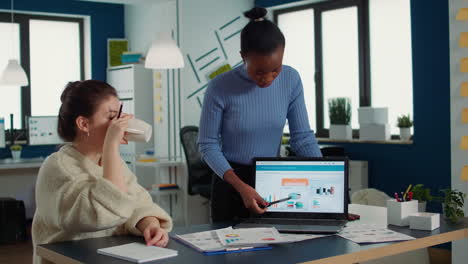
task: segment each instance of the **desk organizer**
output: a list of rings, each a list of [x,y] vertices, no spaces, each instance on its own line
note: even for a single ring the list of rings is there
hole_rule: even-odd
[[[440,214],[436,213],[432,213],[418,212],[420,213],[415,213],[410,215],[409,218],[410,225],[410,229],[425,230],[431,231],[440,227]]]
[[[409,216],[415,213],[418,213],[418,201],[416,200],[409,201],[403,202],[398,202],[394,199],[389,199],[391,200],[387,200],[387,211],[388,209],[387,216],[388,224],[400,226],[409,226]]]

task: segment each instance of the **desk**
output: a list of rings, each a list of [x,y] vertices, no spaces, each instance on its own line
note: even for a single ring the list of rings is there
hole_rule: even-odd
[[[0,159],[0,170],[10,169],[27,168],[37,168],[41,167],[42,164],[45,159],[43,158],[22,158],[17,160],[9,158],[7,159]]]
[[[151,262],[152,263],[263,263],[273,264],[278,263],[303,263],[313,264],[332,263],[336,264],[347,263],[355,263],[427,247],[468,237],[468,217],[461,224],[454,226],[447,225],[444,221],[441,221],[441,227],[431,232],[412,230],[405,228],[389,226],[390,229],[415,237],[415,240],[401,242],[360,245],[337,236],[332,236],[300,242],[278,245],[274,245],[272,250],[257,251],[210,256],[206,256],[174,240],[170,241],[168,247],[180,251],[177,257]],[[97,249],[138,241],[143,242],[143,238],[131,236],[96,238],[77,241],[69,241],[37,246],[37,255],[57,263],[115,263],[128,264],[129,262],[97,254]],[[193,226],[188,228],[178,228],[173,231],[179,234],[203,231],[225,227],[229,224],[214,224]],[[383,216],[377,208],[370,206],[358,206],[350,205],[350,211],[356,213],[364,210],[368,213],[363,215],[363,222],[369,221],[366,216],[373,215],[369,218]],[[372,211],[378,212],[372,215]]]

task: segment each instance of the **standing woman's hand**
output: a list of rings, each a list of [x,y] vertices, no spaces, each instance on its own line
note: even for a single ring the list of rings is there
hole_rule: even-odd
[[[246,184],[241,188],[240,188],[239,192],[243,200],[245,207],[251,211],[257,214],[262,214],[266,212],[266,207],[268,204],[256,191],[255,189],[250,186]]]

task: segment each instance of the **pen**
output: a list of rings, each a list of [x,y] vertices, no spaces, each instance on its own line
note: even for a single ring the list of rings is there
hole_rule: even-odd
[[[121,102],[120,108],[118,114],[117,119],[120,118],[122,111],[123,106],[123,102]]]
[[[403,201],[406,201],[407,199],[407,195],[410,190],[411,190],[412,184],[409,184],[409,185],[404,194],[403,195]]]
[[[268,207],[274,204],[290,200],[291,199],[293,198],[290,196],[289,197],[277,200],[269,203],[267,206]]]

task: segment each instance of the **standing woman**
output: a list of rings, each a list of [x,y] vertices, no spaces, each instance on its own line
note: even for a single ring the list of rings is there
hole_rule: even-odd
[[[249,211],[260,214],[267,210],[261,208],[267,204],[252,187],[252,159],[256,157],[278,157],[285,120],[288,119],[291,137],[290,143],[292,148],[300,157],[321,157],[321,153],[313,132],[310,128],[301,80],[297,71],[291,67],[282,64],[285,42],[285,38],[277,26],[265,18],[266,9],[257,7],[243,14],[251,20],[241,31],[241,54],[244,64],[226,73],[219,75],[210,82],[205,95],[200,123],[199,148],[203,158],[218,176],[213,180],[211,205],[213,222],[248,217]]]
[[[37,208],[33,219],[32,234],[34,245],[54,242],[126,234],[142,235],[147,245],[166,246],[168,242],[168,232],[172,227],[172,220],[166,212],[153,202],[148,192],[138,184],[136,177],[129,169],[120,156],[119,147],[121,143],[127,143],[124,137],[131,115],[121,114],[121,104],[113,87],[104,82],[90,80],[69,83],[61,95],[61,106],[59,111],[58,132],[65,142],[70,142],[48,157],[40,168],[36,185],[36,198]],[[34,263],[50,263],[39,258],[34,253]]]

